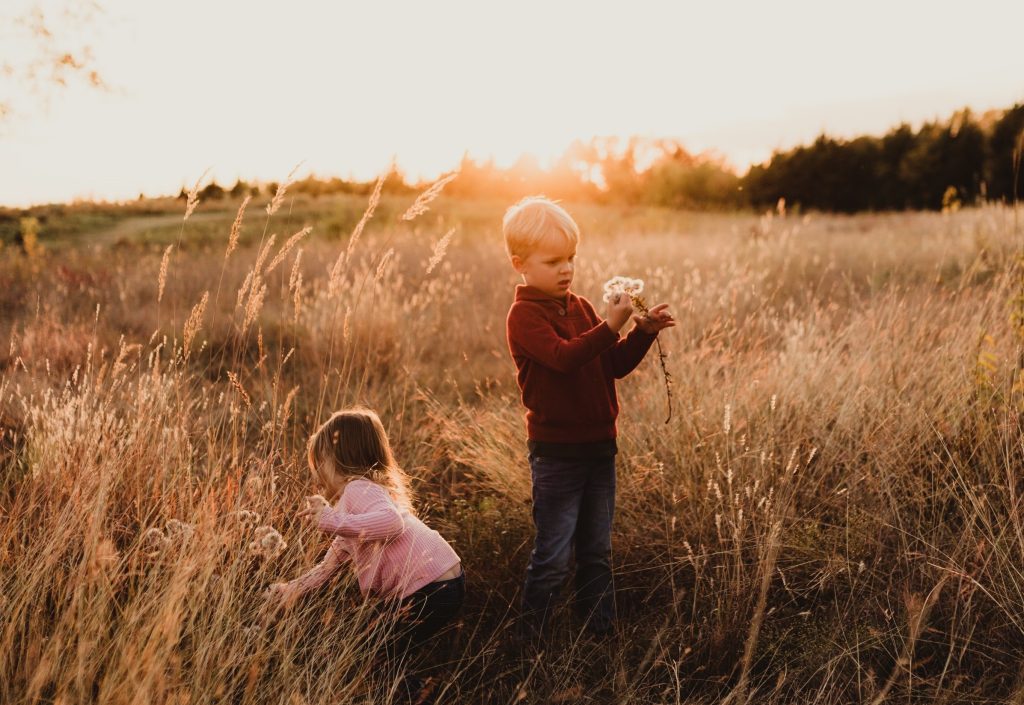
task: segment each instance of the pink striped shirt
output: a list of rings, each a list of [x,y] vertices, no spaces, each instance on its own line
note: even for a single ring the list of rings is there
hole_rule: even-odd
[[[355,572],[362,592],[384,596],[397,595],[403,598],[437,579],[460,562],[459,556],[441,536],[408,511],[397,506],[385,488],[366,479],[355,479],[348,483],[335,507],[323,509],[318,520],[318,528],[336,536],[321,562],[305,574],[288,583],[304,592],[316,588],[328,580],[344,562],[350,561]]]

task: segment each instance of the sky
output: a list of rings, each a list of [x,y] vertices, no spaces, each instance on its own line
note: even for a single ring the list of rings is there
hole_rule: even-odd
[[[561,0],[504,2],[439,0],[433,2],[349,1],[98,0],[103,12],[67,40],[89,45],[109,90],[97,90],[75,83],[43,100],[4,78],[14,112],[0,126],[0,204],[15,206],[88,198],[114,200],[177,192],[205,172],[224,186],[242,179],[281,180],[301,161],[297,174],[371,179],[395,160],[410,179],[431,179],[456,167],[464,154],[508,165],[525,152],[546,163],[576,139],[626,135],[678,139],[692,152],[714,150],[740,172],[780,150],[813,140],[822,131],[837,137],[883,133],[895,124],[947,118],[956,109],[1004,109],[1024,100],[1023,1],[865,0],[855,3],[825,0],[625,2]],[[32,49],[4,22],[36,5],[51,13],[76,0],[4,0],[0,15],[0,58],[10,65],[27,59]]]

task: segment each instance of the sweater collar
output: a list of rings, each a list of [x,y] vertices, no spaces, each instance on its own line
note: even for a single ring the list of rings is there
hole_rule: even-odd
[[[523,284],[516,285],[515,296],[515,301],[532,301],[552,303],[568,308],[576,297],[571,291],[566,293],[565,297],[553,297],[532,286]]]

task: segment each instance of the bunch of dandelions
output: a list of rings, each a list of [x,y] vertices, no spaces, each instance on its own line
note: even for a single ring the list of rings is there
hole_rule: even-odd
[[[244,530],[254,528],[260,523],[261,517],[259,513],[249,510],[239,510],[230,514],[230,518],[237,522],[237,525]]]
[[[623,295],[629,296],[633,306],[643,317],[649,318],[650,311],[641,293],[644,287],[643,280],[619,276],[615,276],[604,284],[604,292],[603,301],[607,303],[612,301]],[[661,345],[660,336],[654,340],[657,346],[659,362],[664,377],[668,410],[665,424],[670,422],[672,415],[672,378],[667,369],[667,355]]]
[[[615,276],[604,284],[604,294],[603,301],[607,303],[611,301],[618,296],[623,294],[628,295],[632,299],[633,305],[645,315],[647,314],[647,309],[642,298],[640,295],[644,288],[644,284],[643,280],[619,276]]]
[[[273,559],[280,555],[287,547],[287,543],[276,529],[270,526],[260,526],[255,531],[255,538],[249,545],[249,549],[267,559]]]

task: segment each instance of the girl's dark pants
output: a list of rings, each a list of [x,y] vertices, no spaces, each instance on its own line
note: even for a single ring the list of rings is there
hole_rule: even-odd
[[[462,605],[465,594],[465,573],[455,578],[431,583],[402,599],[400,606],[402,615],[387,646],[388,656],[394,663],[416,657],[419,650],[438,632],[454,620]],[[423,684],[423,680],[413,673],[413,664],[409,664],[408,674],[403,684],[404,696],[414,702]]]
[[[544,635],[553,605],[569,573],[571,560],[575,552],[576,571],[575,578],[577,615],[591,632],[606,634],[612,627],[615,616],[610,558],[611,550],[611,534],[615,497],[615,457],[575,458],[548,457],[531,454],[530,459],[533,488],[533,517],[536,530],[535,544],[531,554],[523,591],[524,626],[529,634]]]
[[[395,642],[397,647],[405,651],[416,650],[455,618],[461,608],[465,593],[465,577],[464,573],[454,579],[433,582],[414,592],[402,600],[401,607],[403,616],[398,626]]]

